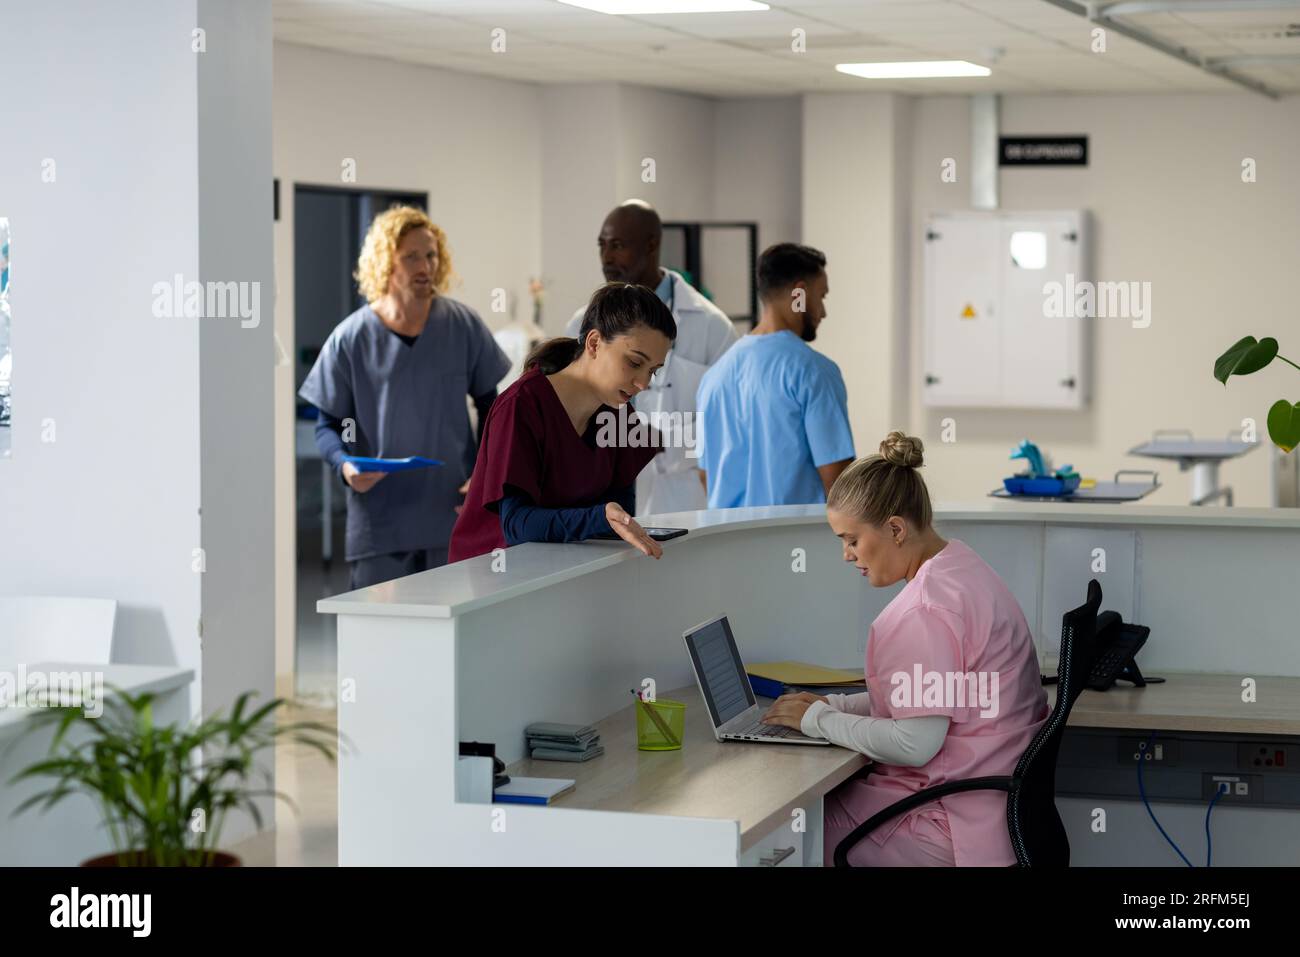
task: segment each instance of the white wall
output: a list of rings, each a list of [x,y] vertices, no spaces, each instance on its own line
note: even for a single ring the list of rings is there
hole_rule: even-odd
[[[80,0],[55,6],[19,5],[6,10],[0,58],[9,79],[0,162],[0,213],[11,220],[14,395],[13,456],[0,462],[0,588],[6,593],[107,597],[119,601],[113,657],[118,662],[180,665],[196,671],[191,705],[207,714],[224,708],[245,689],[269,695],[272,683],[271,468],[271,284],[269,203],[270,0],[147,0],[120,7]],[[261,283],[262,322],[246,326],[239,315],[198,318],[157,316],[155,284],[171,285],[178,274],[182,282]],[[199,24],[207,31],[205,51],[191,52],[191,32]],[[237,841],[250,822],[230,821],[223,840]]]
[[[542,164],[537,188],[542,196],[542,239],[543,271],[546,288],[543,310],[543,327],[549,335],[562,335],[567,322],[603,280],[598,258],[597,239],[604,216],[619,200],[619,90],[612,84],[545,86],[542,93]]]
[[[1300,323],[1290,276],[1300,258],[1300,184],[1293,172],[1300,147],[1300,99],[1278,101],[1242,94],[1184,96],[1004,97],[1001,127],[1007,134],[1080,133],[1090,136],[1088,167],[1003,169],[1000,175],[1000,206],[1012,210],[1083,208],[1092,212],[1094,279],[1152,283],[1152,322],[1145,330],[1121,320],[1092,319],[1094,371],[1091,408],[1079,413],[923,409],[916,384],[921,373],[920,341],[915,337],[906,362],[912,373],[910,424],[927,441],[927,481],[937,498],[967,500],[981,496],[1012,472],[1009,449],[1025,436],[1087,474],[1107,477],[1119,468],[1157,468],[1165,487],[1147,499],[1154,504],[1186,504],[1190,499],[1190,476],[1167,463],[1124,455],[1158,428],[1189,428],[1202,437],[1223,437],[1253,416],[1266,443],[1266,411],[1277,398],[1300,399],[1300,374],[1279,364],[1248,378],[1232,379],[1226,391],[1211,375],[1214,358],[1243,335],[1276,336],[1289,359],[1300,353]],[[928,211],[969,208],[970,103],[964,98],[918,99],[912,156],[914,227]],[[1239,505],[1267,505],[1267,466],[1271,452],[1266,446],[1221,467],[1221,481],[1234,487]],[[912,322],[921,323],[921,239],[915,227],[912,236]],[[957,443],[941,446],[939,420],[949,414],[957,421]],[[957,159],[958,183],[940,183],[940,163],[945,156]],[[1241,162],[1247,156],[1258,161],[1258,182],[1242,183]]]
[[[262,703],[273,697],[275,666],[274,621],[274,428],[266,413],[272,408],[275,364],[271,202],[266,185],[271,179],[271,13],[269,0],[199,0],[199,20],[206,32],[208,50],[198,58],[199,233],[200,275],[206,281],[255,283],[260,290],[257,320],[207,319],[201,324],[200,365],[202,496],[201,532],[207,567],[202,577],[203,651],[202,698],[204,710],[228,704],[244,691],[256,690]],[[266,801],[262,811],[273,816],[274,808]]]
[[[874,453],[881,439],[900,419],[899,365],[894,358],[903,353],[905,339],[903,278],[906,247],[899,239],[907,235],[906,189],[910,171],[904,154],[896,147],[901,131],[906,131],[912,103],[905,98],[889,94],[809,94],[803,99],[802,208],[802,240],[826,253],[830,293],[826,299],[827,317],[821,324],[814,347],[838,363],[847,388],[849,413],[857,455]]]
[[[13,452],[0,462],[0,590],[7,594],[81,595],[119,600],[115,654],[123,662],[174,663],[199,670],[200,576],[191,570],[191,550],[200,546],[200,321],[153,316],[153,283],[199,274],[197,76],[188,38],[196,21],[194,1],[158,0],[117,7],[84,0],[72,4],[7,4],[0,50],[6,78],[3,145],[0,149],[0,215],[10,218],[12,241]],[[42,163],[53,160],[54,182],[42,182]]]
[[[701,97],[634,86],[619,86],[619,164],[617,168],[618,199],[641,198],[652,204],[664,220],[707,219],[713,217],[715,101]],[[654,182],[644,181],[643,164],[646,159],[654,160]]]
[[[758,251],[777,242],[800,242],[802,231],[802,100],[798,96],[717,100],[714,108],[713,217],[720,220],[752,220],[758,223]]]

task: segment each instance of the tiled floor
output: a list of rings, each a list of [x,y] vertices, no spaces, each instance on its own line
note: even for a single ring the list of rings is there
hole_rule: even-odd
[[[342,513],[336,509],[333,540],[334,558],[328,566],[321,561],[318,466],[314,463],[301,470],[299,488],[302,511],[299,531],[297,599],[296,687],[292,695],[296,705],[282,713],[283,720],[308,720],[336,724],[337,656],[335,617],[316,613],[317,599],[348,591],[348,568],[343,558]],[[277,827],[228,848],[248,866],[337,866],[337,768],[314,750],[286,744],[276,747],[276,786],[293,800],[298,810],[280,801],[276,809]]]
[[[241,858],[245,866],[337,866],[337,767],[314,750],[283,743],[276,748],[276,786],[294,801],[298,811],[280,801],[276,809],[277,828],[259,834],[227,849]],[[283,720],[308,720],[335,725],[335,711],[295,706],[283,712]]]
[[[322,539],[320,523],[320,484],[318,464],[313,462],[306,466],[300,465],[298,481],[299,501],[296,622],[297,626],[296,658],[297,698],[317,706],[332,708],[335,704],[337,647],[335,617],[316,613],[315,606],[318,599],[350,591],[347,565],[343,558],[344,515],[341,503],[341,494],[335,496],[332,530],[333,558],[327,566],[322,560]]]

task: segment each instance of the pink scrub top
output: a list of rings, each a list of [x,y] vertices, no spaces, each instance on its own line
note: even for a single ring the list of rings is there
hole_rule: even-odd
[[[918,768],[879,764],[844,799],[856,819],[862,820],[911,793],[946,782],[982,776],[1009,775],[1049,714],[1032,635],[1021,608],[999,576],[966,543],[950,539],[876,618],[870,629],[864,667],[872,718],[947,715],[951,722],[943,745],[932,760]],[[948,816],[956,866],[1003,866],[1016,863],[1006,824],[1006,792],[978,791],[948,796],[889,821],[869,836],[882,846],[906,819],[941,806]],[[958,693],[957,677],[969,674],[962,688]]]

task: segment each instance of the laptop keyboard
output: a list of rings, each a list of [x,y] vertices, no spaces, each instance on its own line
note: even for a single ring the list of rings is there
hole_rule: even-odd
[[[801,738],[806,737],[800,731],[783,725],[771,725],[763,724],[759,718],[752,723],[732,730],[727,734],[762,737],[781,738]]]

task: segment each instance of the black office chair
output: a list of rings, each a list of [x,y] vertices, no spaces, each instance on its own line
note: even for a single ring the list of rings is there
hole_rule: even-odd
[[[1055,774],[1058,751],[1071,708],[1086,684],[1095,652],[1094,643],[1096,620],[1103,594],[1098,581],[1090,581],[1086,603],[1064,614],[1059,659],[1059,681],[1054,709],[1022,755],[1011,776],[990,776],[949,782],[917,792],[885,808],[854,829],[836,847],[833,857],[835,867],[849,867],[848,854],[857,843],[888,820],[946,795],[975,790],[1001,790],[1007,792],[1007,826],[1019,867],[1066,867],[1069,863],[1069,842],[1055,804]]]

